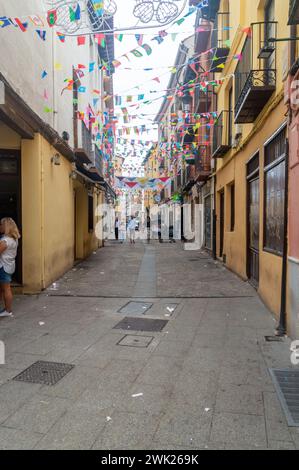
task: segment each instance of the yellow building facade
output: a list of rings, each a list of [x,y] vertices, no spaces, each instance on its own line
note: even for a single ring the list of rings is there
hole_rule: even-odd
[[[218,33],[218,44],[215,51],[222,58],[221,73],[216,73],[214,77],[224,79],[222,84],[217,89],[216,105],[219,117],[214,128],[212,155],[216,162],[217,256],[223,259],[227,266],[245,280],[249,280],[257,289],[265,303],[278,318],[280,310],[281,300],[282,266],[285,190],[285,165],[287,129],[286,124],[284,97],[284,83],[288,70],[288,44],[273,39],[289,36],[288,15],[286,4],[283,0],[221,0],[215,22],[227,25],[225,31],[229,30],[229,40],[221,44],[221,29]]]

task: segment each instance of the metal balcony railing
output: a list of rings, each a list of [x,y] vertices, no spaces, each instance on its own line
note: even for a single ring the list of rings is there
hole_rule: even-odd
[[[94,156],[93,153],[93,149],[92,136],[90,130],[88,130],[83,121],[82,124],[82,148],[90,159],[91,160],[93,160]]]
[[[218,157],[222,157],[231,147],[231,134],[230,129],[231,125],[230,125],[232,117],[232,111],[222,111],[215,123],[213,132],[213,136],[212,155],[214,158]]]
[[[289,18],[288,25],[295,25],[299,24],[299,4],[298,0],[290,0],[289,3]]]
[[[275,42],[269,40],[277,37],[277,22],[262,22],[251,24],[251,35],[248,36],[242,51],[242,58],[239,62],[235,72],[235,123],[250,123],[254,122],[270,98],[276,87],[276,51]]]

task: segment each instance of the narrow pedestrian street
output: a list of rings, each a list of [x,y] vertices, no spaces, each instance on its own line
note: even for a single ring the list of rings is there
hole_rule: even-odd
[[[299,430],[288,426],[268,371],[269,367],[290,367],[290,341],[286,338],[279,342],[267,342],[264,337],[273,335],[276,322],[248,282],[244,282],[205,252],[185,251],[181,243],[138,242],[134,244],[106,242],[105,247],[71,270],[40,295],[15,296],[14,318],[0,319],[0,338],[6,345],[6,364],[0,368],[0,449],[292,449],[299,448]],[[12,379],[36,361],[51,361],[75,366],[54,386],[35,384]]]

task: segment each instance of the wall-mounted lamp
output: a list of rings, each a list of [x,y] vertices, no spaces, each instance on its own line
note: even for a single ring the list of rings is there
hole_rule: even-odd
[[[57,166],[61,165],[61,158],[59,154],[58,153],[54,155],[51,159],[52,164],[56,165]]]

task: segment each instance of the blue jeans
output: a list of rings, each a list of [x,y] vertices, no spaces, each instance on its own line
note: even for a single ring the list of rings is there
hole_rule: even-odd
[[[12,279],[12,275],[5,272],[4,268],[2,266],[0,269],[0,283],[11,283]]]

